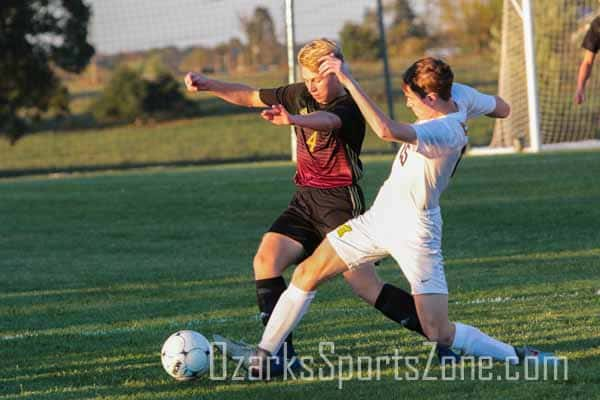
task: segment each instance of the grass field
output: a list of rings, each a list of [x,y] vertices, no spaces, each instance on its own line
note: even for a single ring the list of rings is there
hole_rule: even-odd
[[[498,364],[483,373],[493,380],[441,381],[443,370],[435,363],[427,375],[435,380],[397,381],[392,366],[383,369],[381,380],[343,382],[320,380],[257,382],[215,382],[204,379],[188,383],[176,383],[161,369],[159,353],[163,341],[170,333],[185,328],[256,342],[262,330],[258,322],[251,268],[252,255],[264,231],[285,206],[293,190],[291,163],[275,163],[149,170],[138,172],[0,180],[0,382],[0,399],[259,399],[292,398],[360,399],[369,398],[491,399],[524,398],[533,399],[600,398],[600,219],[599,152],[466,158],[443,200],[446,270],[450,291],[450,318],[472,324],[509,343],[536,345],[568,358],[568,380],[526,382],[522,366],[510,370],[522,374],[516,381],[505,381],[505,366]],[[422,375],[429,349],[420,338],[400,328],[354,297],[341,279],[324,284],[295,337],[300,355],[317,357],[312,368],[330,370],[318,356],[318,341],[335,341],[334,364],[339,356],[386,356],[398,349],[401,355],[418,357]],[[367,158],[364,188],[370,200],[387,175],[391,157]],[[378,268],[383,278],[407,288],[397,268],[389,259]],[[400,376],[412,371],[402,366]]]

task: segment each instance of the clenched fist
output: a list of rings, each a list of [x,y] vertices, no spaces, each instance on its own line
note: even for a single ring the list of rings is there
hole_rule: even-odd
[[[208,84],[210,80],[205,76],[199,73],[189,72],[185,77],[184,82],[188,91],[195,92],[200,91],[209,90]]]

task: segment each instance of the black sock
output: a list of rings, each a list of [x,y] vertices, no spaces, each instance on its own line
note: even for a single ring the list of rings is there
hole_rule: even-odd
[[[260,312],[260,316],[264,326],[266,326],[275,306],[281,295],[287,288],[285,281],[282,276],[278,276],[278,277],[256,280],[256,286],[257,302]],[[288,353],[293,353],[292,334],[291,332],[285,341],[287,344]]]
[[[386,283],[383,287],[375,303],[375,307],[387,317],[408,329],[416,332],[426,337],[423,331],[419,321],[413,296],[401,289]]]

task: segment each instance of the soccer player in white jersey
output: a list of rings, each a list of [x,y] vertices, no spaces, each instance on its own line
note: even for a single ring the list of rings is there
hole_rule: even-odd
[[[444,271],[441,245],[442,239],[442,221],[439,203],[440,196],[447,186],[467,143],[466,122],[469,115],[485,110],[487,106],[466,108],[464,102],[455,102],[452,97],[453,75],[450,67],[440,59],[428,58],[417,61],[404,74],[403,90],[407,99],[407,105],[419,120],[414,125],[396,122],[385,115],[352,77],[344,63],[335,57],[325,56],[320,67],[320,74],[335,74],[352,96],[374,132],[383,140],[403,143],[395,159],[390,176],[382,186],[372,207],[362,215],[351,220],[329,233],[313,254],[296,268],[290,285],[280,298],[266,327],[261,340],[252,357],[247,357],[252,374],[262,377],[267,359],[278,351],[286,336],[299,322],[308,309],[320,283],[334,276],[391,255],[397,262],[410,284],[421,325],[430,340],[452,347],[467,355],[491,357],[498,360],[516,363],[526,357],[546,362],[553,359],[551,353],[543,353],[526,347],[517,348],[488,336],[476,328],[459,322],[451,323],[448,318],[448,292]],[[493,117],[506,117],[510,111],[507,105]]]

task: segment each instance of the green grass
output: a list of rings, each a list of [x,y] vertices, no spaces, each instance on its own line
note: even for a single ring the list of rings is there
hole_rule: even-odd
[[[0,358],[0,399],[232,399],[297,397],[350,399],[403,397],[444,399],[469,398],[527,398],[531,399],[598,398],[600,391],[600,271],[600,241],[597,172],[600,168],[600,152],[583,152],[465,159],[443,200],[446,272],[450,287],[450,318],[469,323],[511,344],[534,344],[568,358],[568,381],[484,381],[395,381],[393,368],[384,368],[380,381],[347,381],[339,391],[338,382],[321,380],[265,383],[198,381],[180,384],[169,378],[160,365],[159,349],[166,336],[179,329],[191,328],[210,336],[214,332],[256,343],[262,330],[256,316],[251,260],[263,232],[285,206],[293,190],[290,179],[294,167],[286,162],[172,169],[152,169],[139,172],[68,176],[60,179],[30,178],[0,181]],[[335,341],[337,355],[364,356],[392,355],[396,347],[405,356],[419,357],[421,375],[429,350],[418,337],[402,329],[356,298],[340,278],[325,284],[296,333],[296,343],[301,355],[318,357],[317,344],[320,340]],[[364,188],[370,200],[389,172],[390,157],[367,158]],[[378,269],[383,278],[407,288],[398,268],[388,259]],[[435,362],[429,374],[440,379],[442,372]],[[497,364],[490,372],[503,377],[504,365]],[[318,358],[312,368],[328,368]],[[412,372],[403,366],[399,374]]]

